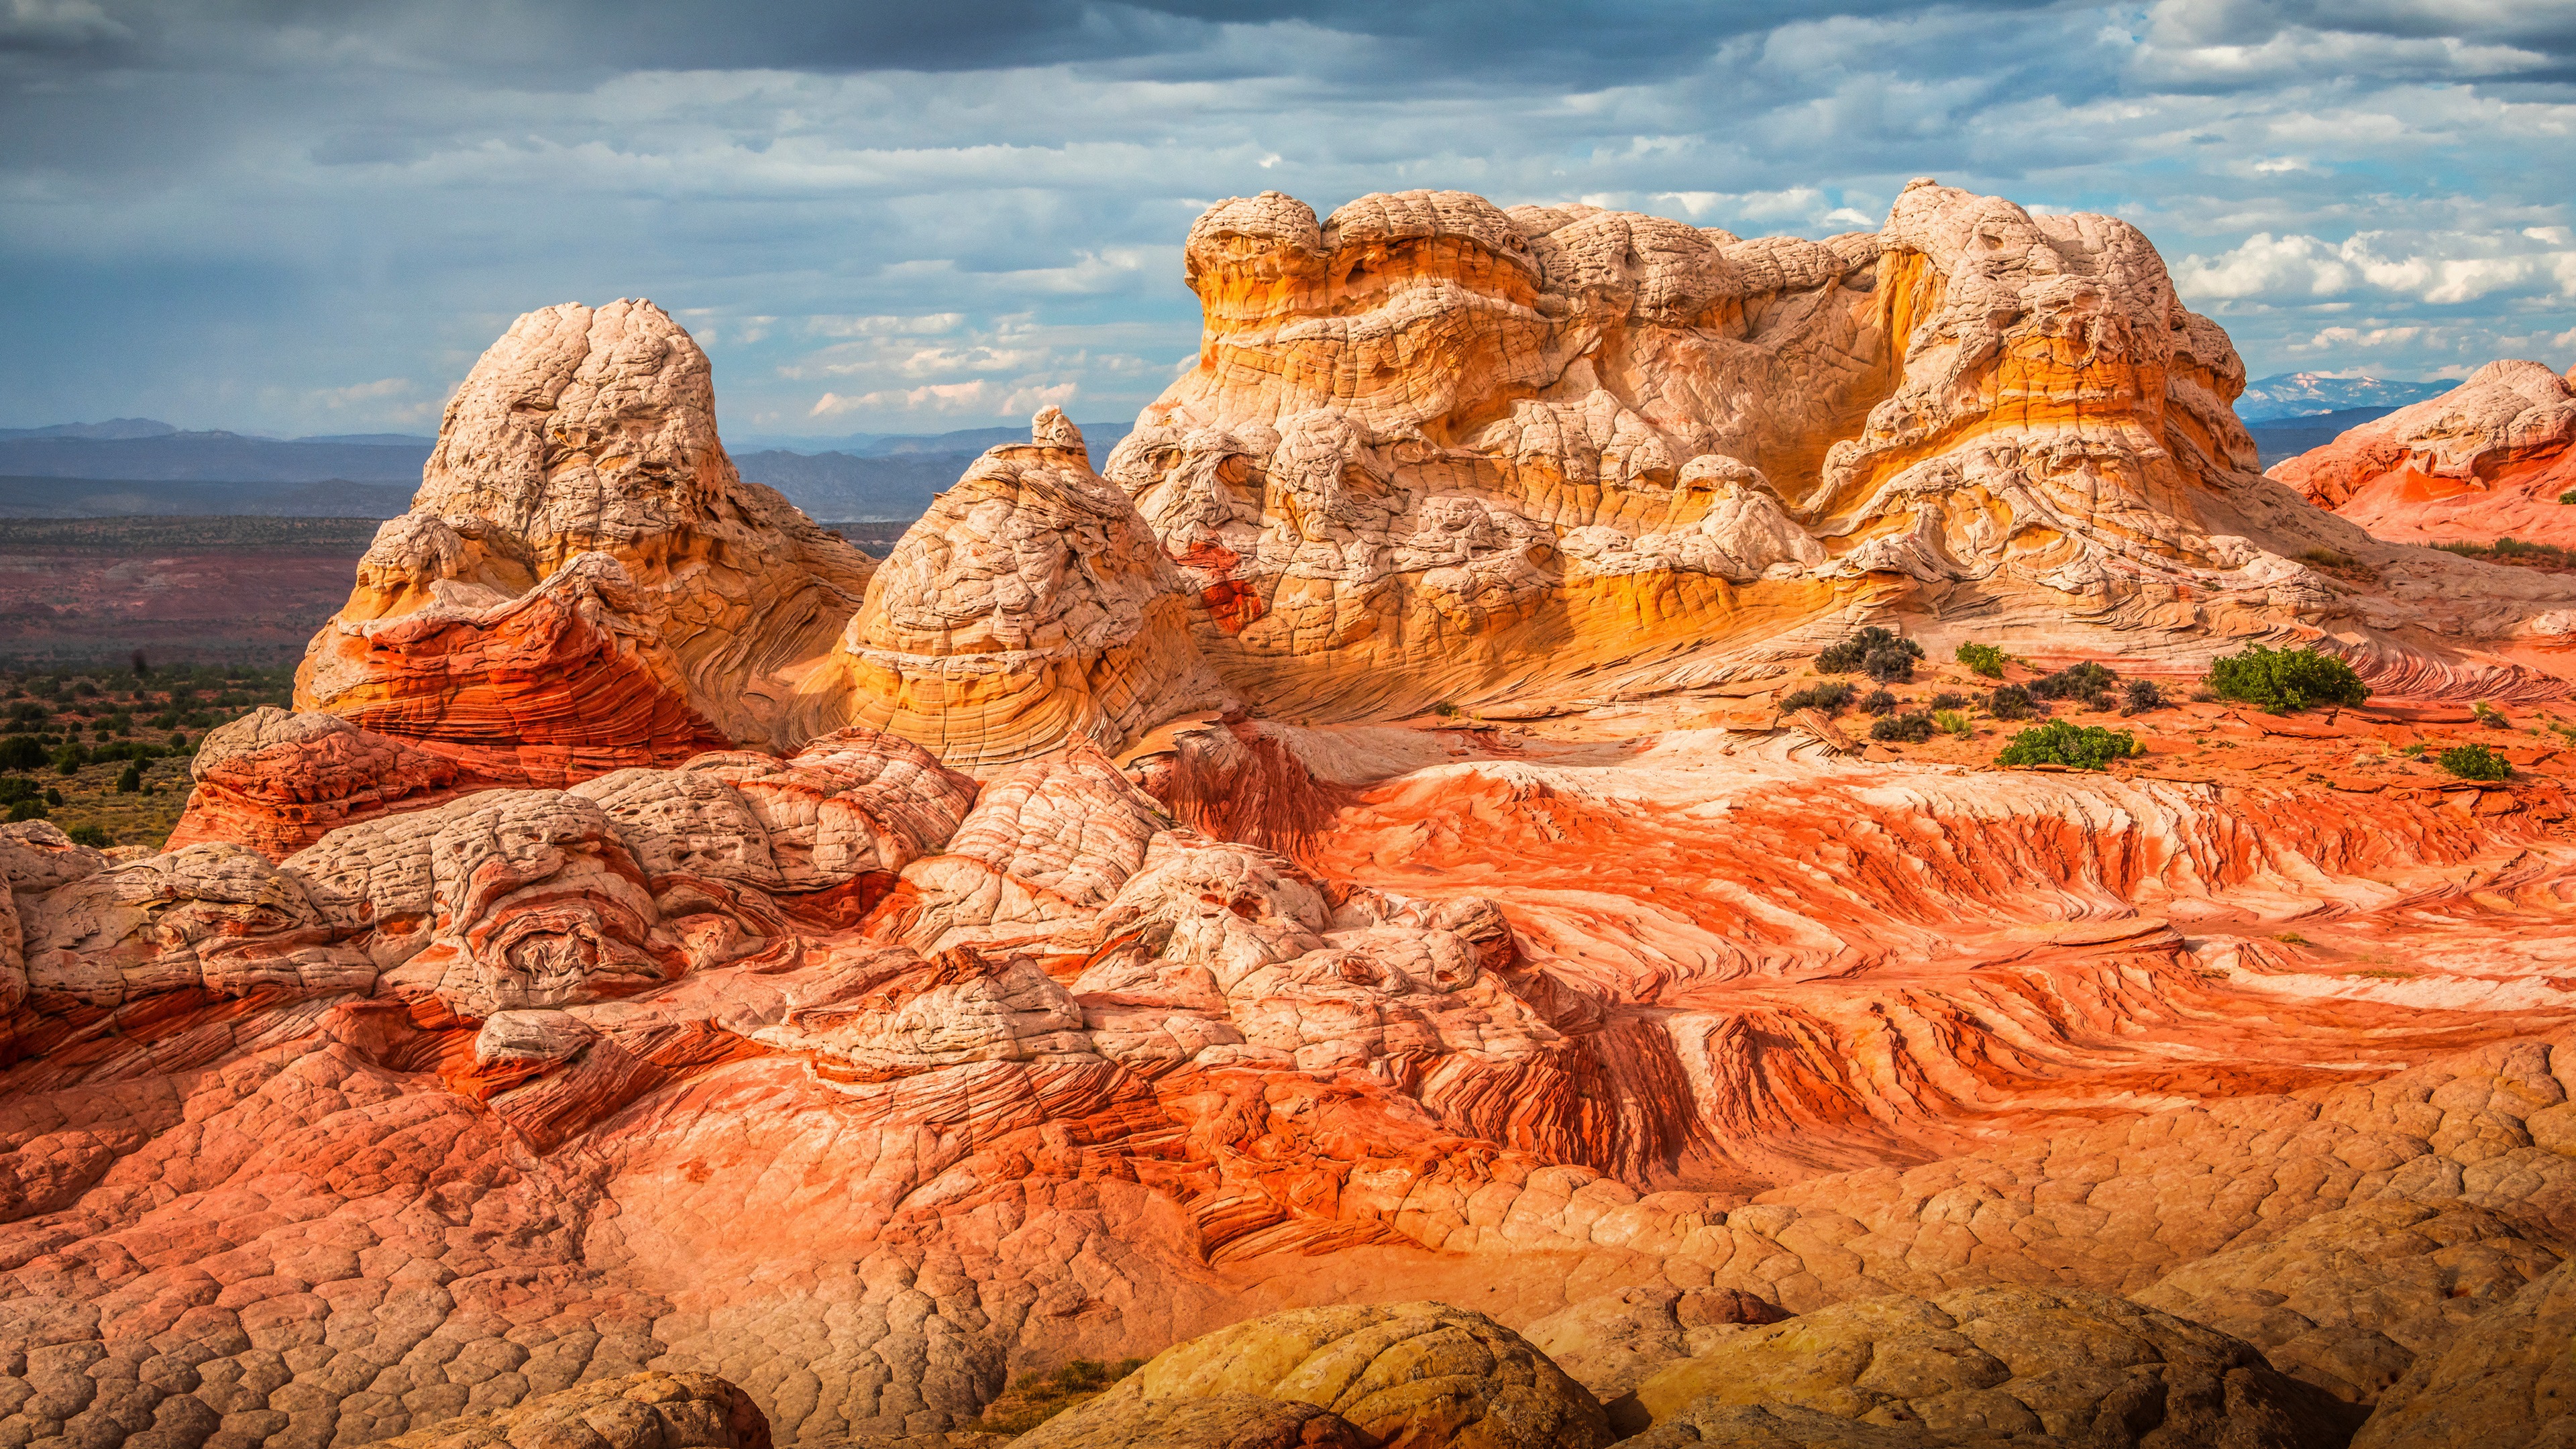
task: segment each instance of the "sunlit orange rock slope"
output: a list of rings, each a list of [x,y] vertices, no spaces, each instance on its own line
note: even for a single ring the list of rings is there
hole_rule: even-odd
[[[1749,242],[1651,217],[1407,192],[1315,214],[1277,194],[1215,206],[1187,242],[1207,327],[1200,360],[1100,465],[1055,411],[981,461],[877,564],[733,474],[716,437],[705,357],[648,303],[523,317],[459,389],[412,514],[389,524],[310,654],[296,704],[215,731],[173,849],[97,853],[34,821],[0,829],[0,1424],[15,1445],[348,1446],[444,1426],[460,1445],[579,1420],[621,1447],[661,1402],[719,1444],[752,1449],[735,1384],[784,1444],[970,1429],[1016,1374],[1161,1349],[1266,1311],[1437,1298],[1421,1329],[1540,1396],[1507,1412],[1590,1444],[1648,1421],[1673,1444],[1749,1413],[1923,1425],[2168,1425],[2160,1444],[2313,1444],[2434,1443],[2454,1394],[2523,1392],[2505,1340],[2554,1318],[2576,1238],[2575,582],[2378,540],[2252,470],[2227,338],[2182,308],[2143,235],[1919,183],[1878,234]],[[2136,733],[2143,750],[2101,772],[1995,769],[2010,688],[2080,657],[2162,684],[2171,701],[2126,717],[2065,700],[2061,716]],[[1227,1378],[1196,1348],[1043,1441],[1142,1443],[1146,1419],[1357,1444],[1362,1406],[1154,1398]],[[1901,707],[1960,709],[1964,731],[1897,743],[1791,701],[1820,649],[1868,623],[1926,646]],[[2207,659],[2256,640],[2342,654],[2374,685],[2370,703],[2277,716],[2187,697]],[[1777,1319],[1801,1334],[1963,1374],[1722,1403],[1676,1384],[1764,1384]],[[2136,1382],[2048,1377],[2070,1341],[2119,1344]],[[2477,783],[2432,762],[2475,742],[2514,767]],[[1301,1355],[1370,1326],[1290,1313]],[[2018,655],[2000,680],[1946,662],[1969,639]],[[1971,1364],[1950,1326],[2011,1320]]]
[[[2576,385],[2537,361],[2507,360],[2486,364],[2453,391],[2350,429],[2331,444],[2276,464],[2270,473],[2320,505],[2389,541],[2490,543],[2505,536],[2527,543],[2576,545],[2576,506],[2561,501],[2576,485]]]

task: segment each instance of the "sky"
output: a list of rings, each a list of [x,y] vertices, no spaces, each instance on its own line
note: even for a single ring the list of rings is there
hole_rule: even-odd
[[[2504,355],[2576,364],[2576,0],[2160,0],[2145,5],[1561,0],[1252,0],[666,3],[662,0],[0,0],[0,427],[133,416],[278,436],[433,431],[447,394],[516,314],[548,303],[651,297],[707,347],[728,440],[941,431],[1019,419],[1049,402],[1084,420],[1127,419],[1192,360],[1199,316],[1179,256],[1190,220],[1218,199],[1276,188],[1325,212],[1369,191],[1463,188],[1502,203],[1583,201],[1757,235],[1876,229],[1907,178],[1926,175],[2046,210],[2106,211],[2146,231],[2190,304],[2225,324],[2255,375],[2304,370],[2441,379]]]

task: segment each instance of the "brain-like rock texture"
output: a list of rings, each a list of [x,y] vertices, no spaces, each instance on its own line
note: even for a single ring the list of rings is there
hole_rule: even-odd
[[[1575,1303],[1526,1327],[1525,1336],[1604,1403],[1625,1396],[1647,1377],[1670,1364],[1715,1347],[1720,1340],[1749,1327],[1779,1321],[1788,1316],[1778,1306],[1738,1289],[1681,1289],[1669,1287],[1634,1287]]]
[[[2455,1423],[2564,1422],[2541,1343],[2576,1240],[2576,816],[2564,748],[2576,584],[2375,539],[2250,470],[2225,336],[2184,309],[2137,231],[1921,184],[1874,234],[1748,241],[1654,217],[1427,192],[1363,198],[1326,217],[1275,194],[1213,207],[1184,246],[1207,326],[1200,359],[1100,466],[1060,413],[982,458],[877,567],[730,471],[695,344],[644,303],[532,313],[459,391],[414,513],[390,525],[309,658],[298,711],[256,711],[211,733],[170,848],[91,850],[40,820],[0,828],[0,1443],[316,1449],[416,1436],[696,1446],[674,1415],[738,1389],[782,1445],[979,1449],[1032,1381],[1102,1388],[1030,1444],[1603,1443],[1602,1398],[1659,1405],[1652,1444],[2299,1443],[2358,1418],[2429,1443]],[[2059,715],[2131,731],[2140,750],[2098,771],[1995,769],[2002,694],[1948,661],[1964,638],[2049,664],[2098,655],[2171,697],[2122,719],[2068,698]],[[1789,699],[1819,649],[1867,621],[1921,644],[1906,717],[1962,692],[1967,732],[1877,743]],[[2313,643],[2353,661],[2375,697],[2283,718],[2188,697],[2199,662],[2244,638]],[[1763,1396],[1660,1391],[1739,1355]],[[2503,780],[2457,779],[2434,762],[2467,742],[2501,753]],[[687,1389],[650,1405],[617,1385],[641,1374]]]
[[[798,694],[803,676],[827,653],[866,585],[871,565],[861,552],[817,527],[772,490],[740,479],[717,437],[709,361],[688,334],[650,302],[621,301],[599,308],[565,304],[526,314],[483,356],[450,402],[411,511],[384,526],[361,563],[351,600],[314,640],[298,678],[298,707],[331,711],[377,733],[448,740],[523,763],[531,783],[569,783],[563,774],[613,763],[669,763],[726,742],[795,745],[822,712]]]
[[[456,1420],[384,1442],[402,1449],[645,1449],[769,1449],[772,1439],[766,1417],[736,1385],[707,1375],[650,1372],[590,1382],[540,1397],[506,1410]]]
[[[2272,475],[2382,539],[2407,542],[2467,541],[2486,544],[2500,537],[2576,546],[2576,509],[2558,501],[2576,485],[2576,384],[2537,361],[2503,360],[2486,364],[2451,392],[2354,427],[2330,444],[2273,466]]]
[[[1097,1399],[1050,1421],[1019,1441],[1030,1449],[1072,1449],[1137,1441],[1118,1437],[1126,1423],[1168,1416],[1173,1403],[1247,1397],[1320,1406],[1388,1449],[1594,1449],[1612,1442],[1603,1413],[1590,1394],[1514,1333],[1482,1315],[1434,1303],[1309,1308],[1252,1320],[1168,1349]]]
[[[1078,737],[1116,749],[1174,712],[1203,703],[1218,691],[1191,643],[1177,581],[1154,535],[1124,495],[1093,474],[1080,432],[1051,407],[1037,418],[1031,445],[988,451],[902,539],[871,583],[834,660],[852,695],[852,718],[922,742],[962,768],[992,768],[1032,757]]]
[[[2354,1440],[2356,1449],[2428,1449],[2435,1445],[2486,1444],[2512,1449],[2566,1442],[2576,1419],[2576,1370],[2570,1369],[2569,1342],[2576,1337],[2576,1272],[2562,1266],[2531,1283],[2498,1311],[2467,1326],[2416,1364]]]
[[[2353,1426],[2322,1393],[2277,1374],[2248,1344],[2106,1294],[1988,1287],[1927,1298],[1874,1298],[1825,1309],[1729,1339],[1707,1353],[1652,1375],[1613,1410],[1627,1428],[1693,1417],[1703,1408],[1787,1405],[1874,1424],[1921,1426],[1931,1444],[2041,1434],[2061,1442],[2321,1448],[2343,1444]]]

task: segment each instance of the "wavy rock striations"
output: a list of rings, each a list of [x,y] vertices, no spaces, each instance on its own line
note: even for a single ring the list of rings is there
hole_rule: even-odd
[[[297,708],[331,711],[377,733],[443,740],[544,770],[677,760],[731,742],[790,748],[811,732],[815,708],[798,689],[847,620],[872,570],[865,555],[814,525],[770,488],[741,481],[717,438],[709,362],[690,337],[650,302],[621,301],[598,309],[568,304],[526,314],[485,353],[450,403],[411,512],[386,524],[363,560],[350,601],[316,638],[298,675]]]

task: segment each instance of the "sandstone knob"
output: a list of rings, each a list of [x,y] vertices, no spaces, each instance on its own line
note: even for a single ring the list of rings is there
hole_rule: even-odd
[[[1612,1439],[1594,1398],[1520,1337],[1483,1316],[1434,1302],[1377,1306],[1353,1305],[1294,1310],[1239,1324],[1169,1348],[1101,1396],[1043,1425],[1018,1442],[1025,1449],[1157,1442],[1124,1436],[1183,1402],[1247,1396],[1322,1406],[1389,1449],[1596,1449]]]

